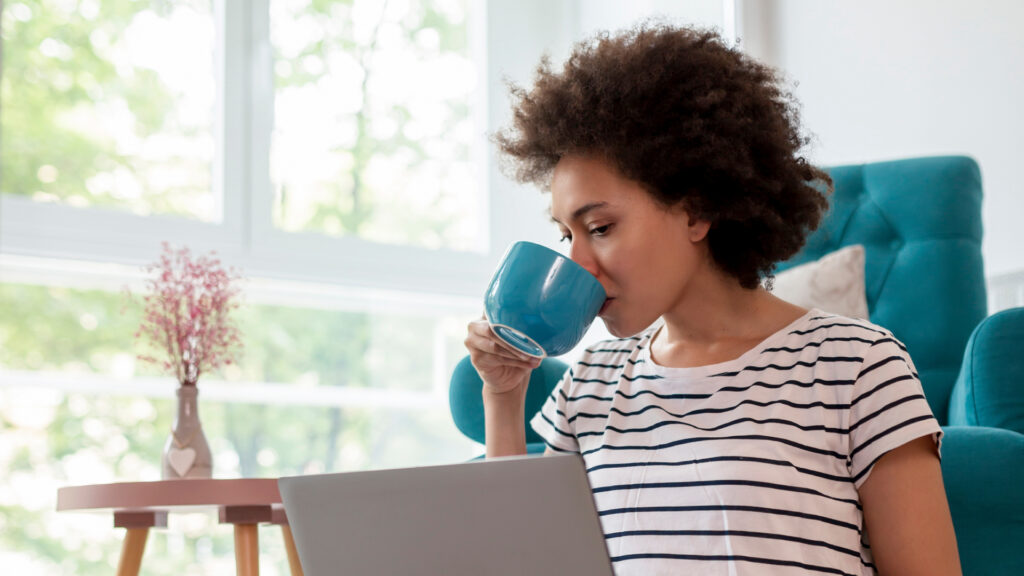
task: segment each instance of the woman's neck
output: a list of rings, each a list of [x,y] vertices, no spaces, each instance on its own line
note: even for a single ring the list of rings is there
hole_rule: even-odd
[[[664,324],[652,340],[651,353],[656,362],[664,366],[681,367],[706,365],[736,358],[807,312],[807,310],[779,299],[762,288],[744,289],[735,279],[714,273],[695,278],[678,304],[662,316]]]

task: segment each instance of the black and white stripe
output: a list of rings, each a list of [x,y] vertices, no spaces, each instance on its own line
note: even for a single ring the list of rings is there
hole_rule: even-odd
[[[662,368],[651,359],[648,346],[656,328],[635,337],[593,345],[566,375],[532,423],[554,451],[582,453],[616,574],[875,574],[857,491],[881,455],[909,441],[931,433],[938,443],[942,431],[932,416],[907,349],[882,327],[813,310],[733,361],[692,368]]]

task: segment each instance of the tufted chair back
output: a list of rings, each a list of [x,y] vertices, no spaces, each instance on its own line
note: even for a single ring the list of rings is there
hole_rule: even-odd
[[[978,165],[968,157],[951,156],[921,158],[829,168],[835,186],[828,215],[800,253],[779,267],[779,271],[821,257],[846,245],[861,244],[866,249],[865,280],[870,320],[892,331],[907,347],[920,376],[926,396],[937,419],[944,425],[948,422],[950,394],[960,369],[966,343],[976,325],[986,316],[987,304],[982,260],[981,179]]]

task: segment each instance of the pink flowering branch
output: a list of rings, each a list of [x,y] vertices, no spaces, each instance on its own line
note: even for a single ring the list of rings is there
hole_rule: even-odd
[[[236,284],[240,277],[236,270],[226,270],[213,253],[193,259],[188,248],[175,249],[163,242],[163,251],[158,262],[144,269],[155,275],[147,281],[148,294],[144,297],[144,315],[136,337],[144,338],[165,352],[163,359],[141,354],[140,359],[161,365],[163,369],[174,374],[182,386],[194,386],[203,373],[231,363],[234,354],[241,346],[240,334],[230,312],[239,307],[238,296],[240,291]]]

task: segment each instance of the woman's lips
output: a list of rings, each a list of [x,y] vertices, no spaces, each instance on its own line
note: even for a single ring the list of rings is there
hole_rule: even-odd
[[[599,316],[605,313],[614,299],[615,298],[607,298],[600,309],[598,314]]]

